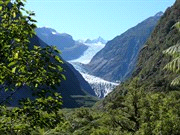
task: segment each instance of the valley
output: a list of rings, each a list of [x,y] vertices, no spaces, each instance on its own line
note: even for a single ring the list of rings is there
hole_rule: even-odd
[[[68,34],[64,33],[59,33],[55,30],[51,28],[41,27],[36,29],[37,35],[49,45],[54,44],[58,46],[56,47],[62,50],[62,58],[64,59],[74,66],[74,67],[90,85],[97,97],[103,98],[115,88],[116,86],[130,77],[135,67],[139,51],[140,51],[150,34],[153,30],[156,24],[163,13],[159,12],[153,16],[146,19],[137,25],[132,28],[128,29],[127,31],[120,35],[109,41],[104,40],[101,36],[96,39],[90,40],[91,39],[84,40],[80,40],[74,41],[72,36]],[[79,49],[83,47],[85,49]]]
[[[175,0],[174,4],[169,6],[164,12],[158,12],[153,14],[122,33],[120,32],[111,39],[107,41],[100,36],[94,39],[76,40],[70,34],[59,32],[53,28],[47,27],[36,27],[33,12],[28,11],[24,8],[25,0],[15,0],[13,1],[0,1],[0,89],[0,134],[5,135],[112,135],[180,135],[180,129],[180,50],[180,0]],[[115,1],[110,3],[101,1],[84,3],[80,2],[73,2],[71,7],[74,13],[66,10],[69,6],[70,1],[55,3],[59,6],[55,8],[57,22],[53,21],[54,27],[58,24],[64,25],[70,21],[70,25],[74,25],[69,29],[76,30],[81,36],[82,29],[88,30],[84,33],[91,33],[93,38],[93,33],[91,30],[97,31],[98,34],[106,31],[112,34],[112,26],[122,25],[117,16],[113,19],[116,12],[121,17],[121,12],[118,12],[123,3]],[[131,6],[134,13],[139,10],[133,7],[138,7],[141,12],[146,3],[149,8],[153,2],[126,2],[128,3],[126,12],[122,12],[126,16],[124,25],[130,21],[128,18],[132,13],[128,15],[128,11]],[[106,22],[102,20],[91,20],[96,17],[100,18],[104,16],[108,21],[113,20],[105,30],[101,29],[101,26],[105,26]],[[64,22],[57,19],[61,12],[68,17],[68,22]],[[143,16],[143,14],[134,14],[133,19]],[[48,13],[43,9],[43,16],[48,17]],[[109,14],[112,3],[114,4],[113,11]],[[94,6],[90,13],[96,13],[88,15],[88,9],[92,9],[92,5]],[[46,18],[43,23],[48,20],[50,23],[52,18]],[[82,28],[75,27],[78,22]],[[106,14],[100,14],[105,10],[108,9]],[[83,18],[77,19],[83,12]],[[159,7],[165,4],[161,1]],[[57,13],[59,7],[63,10]],[[62,8],[60,4],[63,4],[66,8]],[[121,30],[119,29],[115,27],[116,32]],[[47,4],[49,9],[51,2]],[[48,10],[49,14],[54,11]],[[71,18],[75,17],[76,22]],[[42,6],[46,3],[42,2]],[[77,9],[73,10],[73,6]],[[77,12],[78,8],[81,12]],[[93,28],[90,24],[94,24]],[[115,7],[120,4],[118,8]]]

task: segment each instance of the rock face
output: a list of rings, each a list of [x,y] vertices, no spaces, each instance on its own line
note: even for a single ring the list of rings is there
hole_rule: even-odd
[[[62,58],[66,60],[71,60],[79,58],[88,47],[83,44],[73,40],[72,36],[68,34],[64,33],[59,33],[53,29],[51,28],[44,27],[40,28],[37,28],[36,31],[37,36],[42,40],[49,45],[53,45],[57,46],[58,49],[61,50],[62,54]]]
[[[70,64],[65,61],[64,60],[64,64],[62,64],[63,69],[65,70],[63,74],[66,76],[66,81],[62,80],[61,84],[57,89],[58,92],[61,93],[63,101],[63,107],[70,108],[78,107],[83,106],[87,106],[92,103],[95,102],[95,101],[92,95],[96,95],[95,94],[88,83],[86,82],[79,72],[74,69]],[[18,92],[15,93],[12,98],[14,100],[10,101],[10,103],[11,106],[17,106],[18,104],[18,100],[22,98],[27,98],[25,97],[34,98],[30,95],[32,94],[30,89],[26,87],[24,88]],[[38,45],[44,47],[48,45],[45,43],[40,39],[36,36],[35,36],[30,40],[30,44],[33,45]],[[10,93],[4,93],[2,90],[0,93],[0,101],[4,99],[10,95]],[[90,103],[87,105],[86,102]]]
[[[143,46],[147,39],[150,35],[157,23],[163,13],[159,11],[156,15],[149,18],[140,23],[136,26],[128,30],[124,33],[119,36],[116,37],[112,40],[108,42],[107,43],[105,47],[94,56],[90,63],[86,65],[90,72],[89,73],[95,76],[97,76],[109,81],[124,81],[127,77],[131,76],[133,70],[134,70],[139,52],[140,50]]]

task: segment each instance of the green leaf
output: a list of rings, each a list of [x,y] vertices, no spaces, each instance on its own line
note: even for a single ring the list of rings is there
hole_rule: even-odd
[[[9,62],[8,67],[10,67],[16,64],[17,62],[18,61],[14,61],[10,63]]]
[[[48,67],[55,70],[57,69],[53,66],[49,65]]]
[[[18,84],[17,82],[15,86],[17,87],[21,86],[21,82],[18,82]]]
[[[34,49],[36,50],[40,48],[39,46],[35,46],[34,44]]]
[[[35,85],[35,88],[39,87],[38,86],[37,82]]]
[[[56,55],[55,58],[55,60],[59,62],[59,63],[63,63],[63,61],[59,58],[60,57]]]
[[[176,23],[171,27],[174,27],[180,31],[180,22],[178,22]]]
[[[12,73],[15,73],[16,71],[16,67],[12,68]]]
[[[172,46],[162,52],[165,54],[166,54],[174,56],[175,55],[176,56],[180,56],[180,45],[178,42],[176,45]]]
[[[66,79],[65,75],[61,74],[61,76],[65,81]]]
[[[52,47],[55,52],[59,54],[62,52],[55,47],[57,46],[54,46]]]
[[[2,6],[0,6],[0,11],[2,11]]]
[[[18,59],[18,53],[15,53],[14,58],[14,59]]]
[[[175,78],[171,83],[172,86],[175,86],[180,84],[180,76],[179,76]]]
[[[174,59],[165,66],[164,69],[167,69],[177,73],[180,73],[180,57],[178,57]]]
[[[16,13],[14,11],[13,16],[14,19],[16,17]]]
[[[58,66],[58,70],[62,72],[63,70],[63,68],[62,67],[58,65],[57,68]]]
[[[16,38],[14,38],[15,41],[20,42],[20,39]]]
[[[4,2],[6,6],[7,5],[10,3],[10,0],[7,0]]]

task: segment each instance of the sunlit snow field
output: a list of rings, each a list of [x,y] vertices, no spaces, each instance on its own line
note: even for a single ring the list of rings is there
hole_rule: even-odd
[[[88,48],[80,58],[73,60],[69,61],[70,63],[75,62],[79,62],[83,64],[88,64],[96,53],[100,51],[105,45],[106,44],[103,44],[100,42],[92,44],[83,43],[88,46]]]

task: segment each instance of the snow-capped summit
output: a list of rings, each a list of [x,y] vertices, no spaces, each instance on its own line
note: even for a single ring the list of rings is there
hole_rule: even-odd
[[[87,43],[91,44],[94,43],[99,43],[106,44],[107,42],[107,41],[103,39],[103,38],[99,36],[97,39],[93,39],[93,40],[88,39],[84,42]]]
[[[69,34],[65,33],[60,33],[58,32],[54,29],[50,28],[46,26],[44,27],[42,27],[36,28],[36,31],[39,35],[39,31],[43,34],[48,35],[52,35],[50,34],[55,35],[67,36],[71,36]]]

